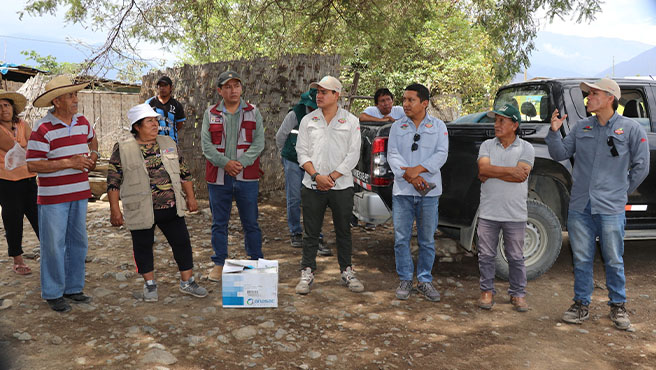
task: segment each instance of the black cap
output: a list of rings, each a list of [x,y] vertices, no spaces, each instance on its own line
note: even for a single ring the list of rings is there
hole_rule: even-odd
[[[233,71],[229,70],[220,74],[218,80],[218,87],[220,87],[224,84],[231,79],[236,79],[240,81],[240,83],[242,82],[239,74]]]
[[[159,83],[164,83],[170,86],[172,86],[172,80],[167,76],[163,76],[159,78],[156,84],[157,85],[161,84]]]

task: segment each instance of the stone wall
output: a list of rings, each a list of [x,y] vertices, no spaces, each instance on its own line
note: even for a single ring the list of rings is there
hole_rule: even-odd
[[[218,76],[222,72],[230,69],[235,71],[241,75],[244,88],[243,98],[258,107],[263,117],[265,132],[265,148],[261,156],[261,168],[265,172],[260,182],[260,191],[267,192],[284,188],[284,176],[278,151],[275,145],[275,134],[289,108],[298,101],[300,94],[308,89],[309,83],[329,74],[338,77],[340,68],[340,56],[304,55],[293,55],[274,60],[267,58],[212,63],[201,65],[185,65],[181,67],[152,72],[142,78],[142,88],[139,100],[144,100],[156,94],[155,83],[161,75],[168,75],[174,82],[173,96],[184,105],[187,120],[180,135],[179,144],[195,179],[197,196],[201,198],[207,198],[207,190],[204,179],[205,171],[205,162],[200,143],[202,119],[204,111],[211,105],[216,104],[220,98],[216,89]]]

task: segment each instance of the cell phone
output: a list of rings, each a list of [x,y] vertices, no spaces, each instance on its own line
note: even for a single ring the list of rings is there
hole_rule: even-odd
[[[427,187],[420,191],[417,192],[422,196],[422,197],[429,193],[430,191],[436,187],[436,185],[435,183],[431,183],[429,182]]]

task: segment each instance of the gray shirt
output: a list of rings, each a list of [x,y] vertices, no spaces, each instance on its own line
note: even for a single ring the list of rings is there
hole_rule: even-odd
[[[488,178],[481,186],[479,213],[479,217],[489,220],[503,222],[518,222],[527,221],[528,178],[522,183],[504,181],[497,178]],[[524,162],[533,167],[535,155],[533,145],[518,137],[505,149],[497,137],[484,141],[480,146],[478,158],[489,157],[491,165],[502,167],[515,167],[520,162]]]
[[[545,139],[548,145],[549,152],[553,159],[561,161],[574,156],[573,180],[569,208],[583,213],[589,201],[592,214],[613,214],[624,213],[629,194],[635,191],[649,173],[649,145],[645,131],[640,124],[633,120],[614,113],[605,126],[601,126],[595,116],[588,117],[577,122],[564,139],[559,132],[550,131]],[[619,156],[612,156],[609,144],[611,137]]]
[[[276,134],[275,139],[276,145],[279,150],[282,150],[289,135],[299,123],[293,110],[290,110],[284,119]],[[298,130],[296,130],[295,134],[298,134]]]

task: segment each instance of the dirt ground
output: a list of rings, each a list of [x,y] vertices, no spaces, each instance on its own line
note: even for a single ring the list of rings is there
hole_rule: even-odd
[[[306,296],[295,295],[301,251],[289,246],[282,195],[263,199],[260,207],[264,257],[280,261],[278,309],[222,309],[220,284],[201,281],[211,294],[202,299],[181,295],[177,288],[178,274],[168,245],[159,232],[155,249],[155,264],[160,300],[156,303],[143,303],[139,298],[143,281],[134,271],[129,231],[110,227],[108,202],[89,203],[89,246],[85,292],[93,296],[91,305],[74,305],[71,312],[63,314],[52,312],[40,297],[38,260],[26,260],[35,272],[30,277],[13,274],[3,238],[0,262],[0,296],[13,301],[10,308],[0,311],[0,367],[19,369],[241,369],[325,369],[651,369],[656,368],[656,254],[653,242],[627,242],[625,254],[628,306],[635,332],[616,331],[608,318],[602,262],[595,263],[595,288],[589,321],[578,327],[561,323],[559,318],[571,303],[572,289],[571,255],[566,237],[559,260],[547,274],[528,284],[528,301],[531,307],[528,313],[516,313],[507,302],[507,282],[497,281],[497,303],[490,312],[477,309],[478,275],[476,258],[468,257],[459,262],[436,263],[433,274],[443,300],[433,304],[415,294],[406,302],[393,298],[397,282],[394,262],[392,226],[379,226],[374,232],[353,228],[354,266],[367,291],[362,294],[352,293],[338,283],[339,273],[336,257],[318,257],[318,270],[312,292]],[[201,202],[202,212],[186,217],[192,238],[197,276],[211,268],[210,219],[206,203]],[[229,245],[230,258],[244,258],[243,237],[234,207]],[[25,251],[30,254],[38,243],[30,227],[25,226]],[[328,217],[323,228],[334,252],[334,234]]]

